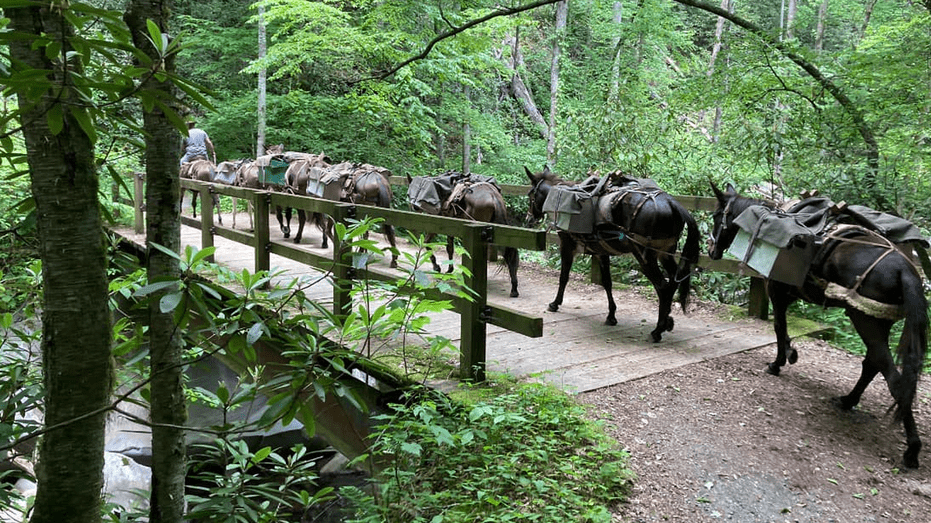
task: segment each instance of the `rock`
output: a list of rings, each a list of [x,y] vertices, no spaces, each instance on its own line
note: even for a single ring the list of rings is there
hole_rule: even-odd
[[[138,463],[129,457],[111,452],[105,452],[104,476],[105,480],[103,491],[105,502],[114,504],[126,508],[134,508],[147,511],[149,507],[148,493],[151,487],[151,470],[147,467]]]

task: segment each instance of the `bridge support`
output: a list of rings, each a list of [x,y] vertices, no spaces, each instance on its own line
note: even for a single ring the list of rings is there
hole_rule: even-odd
[[[468,257],[462,262],[471,275],[466,278],[466,283],[469,289],[479,291],[472,293],[472,300],[467,302],[460,312],[461,319],[460,352],[460,375],[462,379],[478,382],[485,381],[486,359],[486,298],[488,251],[489,242],[487,224],[471,224],[466,227],[466,232],[461,239]]]

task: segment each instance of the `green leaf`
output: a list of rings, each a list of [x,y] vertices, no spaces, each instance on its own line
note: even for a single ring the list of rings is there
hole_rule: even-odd
[[[53,104],[49,109],[47,113],[47,122],[50,132],[54,136],[56,136],[62,132],[64,124],[62,109],[60,104]]]
[[[176,309],[183,299],[184,293],[182,292],[174,292],[176,293],[167,294],[162,297],[159,302],[159,308],[162,313],[167,313]]]
[[[252,345],[261,338],[265,328],[264,324],[262,322],[254,323],[247,333],[246,341],[248,345]]]

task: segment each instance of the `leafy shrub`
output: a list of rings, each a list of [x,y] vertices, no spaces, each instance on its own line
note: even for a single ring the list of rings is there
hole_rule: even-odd
[[[609,506],[626,499],[633,474],[627,467],[627,454],[616,447],[585,415],[585,410],[567,395],[541,385],[525,385],[489,400],[472,403],[457,402],[437,391],[423,391],[404,405],[393,405],[394,413],[378,417],[383,423],[372,446],[375,461],[385,466],[377,478],[377,494],[370,495],[358,490],[350,493],[357,505],[356,515],[347,521],[362,523],[397,521],[426,522],[525,521],[555,522],[576,521],[611,521]]]

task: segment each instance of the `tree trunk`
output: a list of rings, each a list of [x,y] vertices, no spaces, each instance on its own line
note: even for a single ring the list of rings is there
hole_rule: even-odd
[[[524,83],[519,74],[519,69],[523,67],[523,58],[519,48],[519,38],[515,31],[515,36],[506,40],[504,45],[510,45],[512,50],[510,59],[506,62],[508,68],[511,72],[511,78],[509,84],[509,93],[513,98],[519,102],[524,112],[531,120],[534,125],[541,133],[541,137],[545,140],[548,135],[548,126],[542,115],[536,106],[529,88]]]
[[[864,38],[870,22],[872,13],[875,6],[878,0],[870,0],[865,7],[863,22],[859,32],[858,38],[856,39],[854,47],[856,47],[863,38]]]
[[[42,349],[46,427],[50,429],[41,439],[37,471],[38,489],[31,521],[35,523],[57,523],[65,521],[97,522],[101,519],[100,494],[103,481],[105,413],[113,380],[110,355],[111,333],[108,303],[107,258],[98,198],[98,181],[93,140],[79,123],[91,119],[83,107],[61,102],[80,98],[70,91],[70,75],[83,73],[80,60],[68,58],[66,69],[59,65],[72,50],[68,42],[73,33],[57,2],[18,8],[3,8],[12,29],[27,36],[48,38],[62,46],[53,57],[46,54],[53,46],[31,46],[31,39],[12,39],[10,46],[14,74],[36,69],[51,83],[46,91],[35,95],[19,93],[18,99],[36,212],[43,285],[42,319],[43,325]]]
[[[612,69],[611,88],[608,99],[613,100],[617,98],[619,92],[620,72],[620,36],[613,37],[612,46],[614,53],[612,64]],[[612,22],[619,27],[623,20],[623,2],[619,1],[615,1],[612,8]]]
[[[815,50],[817,54],[821,53],[823,49],[824,40],[825,26],[827,15],[829,0],[823,0],[819,9],[816,31]]]
[[[788,4],[787,8],[785,30],[784,36],[786,40],[792,39],[794,36],[794,31],[795,19],[797,15],[797,0],[788,0]]]
[[[155,523],[182,523],[184,514],[185,451],[183,427],[186,420],[186,408],[182,385],[182,356],[179,332],[172,313],[164,314],[159,309],[160,293],[153,295],[149,307],[150,369],[151,375],[152,467],[152,491],[150,501],[150,522]],[[179,167],[180,147],[179,130],[171,124],[166,113],[159,106],[144,112],[146,182],[147,236],[148,250],[147,271],[150,282],[168,279],[178,279],[181,275],[177,261],[150,246],[155,243],[176,252],[180,251]],[[132,33],[134,44],[153,61],[146,66],[162,68],[169,73],[174,72],[174,61],[172,55],[162,61],[147,38],[146,20],[151,20],[167,35],[168,3],[157,0],[133,0],[124,18]],[[162,100],[176,100],[171,82],[160,82],[152,75],[140,86]]]
[[[564,35],[566,29],[568,14],[568,0],[564,0],[556,3],[555,34],[553,39],[550,81],[550,107],[547,137],[547,161],[554,166],[556,158],[556,133],[558,109],[559,77],[560,77],[559,64],[561,55],[560,42]]]
[[[468,114],[463,120],[462,127],[462,174],[469,174],[471,167],[471,131]],[[464,85],[464,96],[467,106],[471,104],[471,90],[469,85]]]
[[[257,145],[255,157],[263,155],[265,150],[266,120],[266,69],[264,65],[259,69],[258,78],[257,127]],[[266,29],[264,21],[264,16],[265,6],[261,2],[257,4],[258,14],[258,58],[260,61],[265,58],[267,49],[266,42]]]
[[[716,23],[715,37],[715,41],[712,48],[707,74],[709,78],[713,75],[718,56],[723,46],[724,36],[726,28],[726,19],[719,16]],[[711,135],[711,142],[713,143],[718,141],[723,113],[723,108],[718,104],[715,109],[715,113]],[[734,8],[733,4],[733,0],[722,0],[720,8],[732,13]]]

